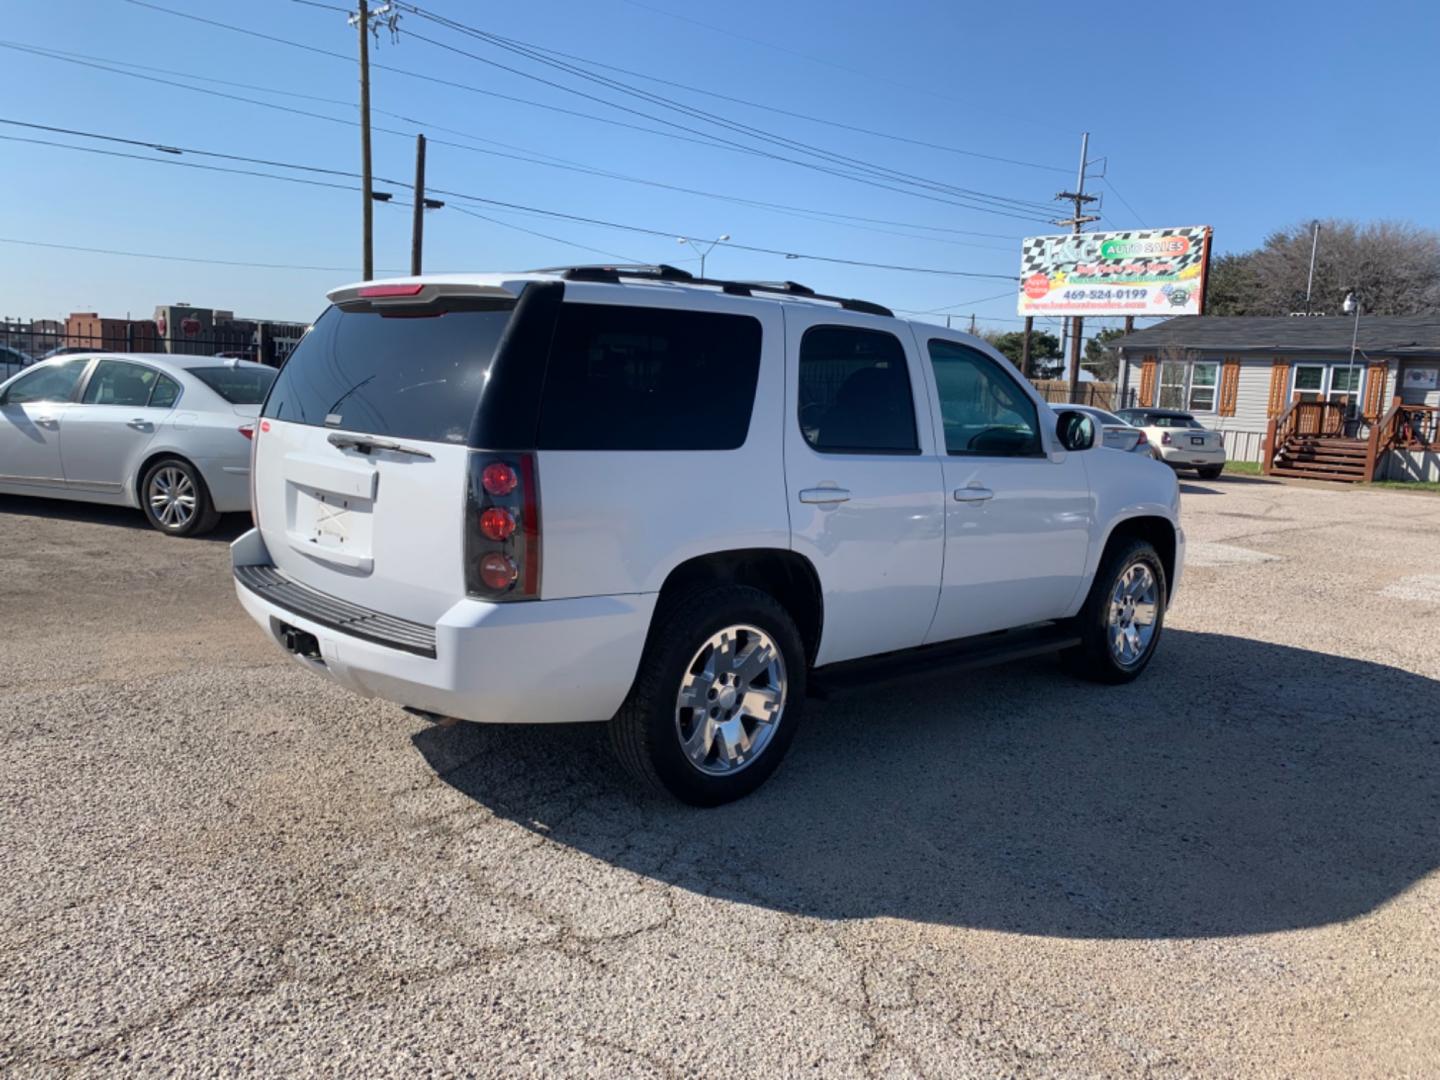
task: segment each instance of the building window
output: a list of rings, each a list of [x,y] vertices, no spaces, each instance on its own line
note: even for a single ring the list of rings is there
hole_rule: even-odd
[[[1192,412],[1214,412],[1216,408],[1216,392],[1219,364],[1215,362],[1194,363],[1191,369],[1191,382],[1187,408]]]
[[[1300,363],[1295,365],[1292,388],[1293,394],[1298,394],[1301,401],[1327,401],[1338,402],[1359,400],[1364,378],[1364,365],[1357,363],[1352,367],[1347,361],[1339,363]]]
[[[1213,361],[1185,361],[1167,360],[1162,363],[1158,407],[1167,409],[1186,410],[1193,412],[1214,412],[1216,408],[1216,398],[1220,363]]]

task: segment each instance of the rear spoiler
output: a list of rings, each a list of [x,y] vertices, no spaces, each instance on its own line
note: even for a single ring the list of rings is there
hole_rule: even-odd
[[[466,283],[400,281],[365,283],[339,288],[329,292],[326,297],[337,306],[356,303],[382,305],[413,306],[430,304],[442,298],[465,297],[501,300],[515,300],[519,294],[519,289],[512,290],[503,286]]]

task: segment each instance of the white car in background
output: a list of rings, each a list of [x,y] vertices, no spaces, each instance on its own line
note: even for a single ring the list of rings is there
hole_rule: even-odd
[[[1115,414],[1097,407],[1079,404],[1067,406],[1073,410],[1092,417],[1101,429],[1103,447],[1137,453],[1158,459],[1158,455],[1144,430],[1128,423]]]
[[[1152,408],[1122,410],[1118,415],[1124,421],[1144,430],[1157,451],[1160,460],[1175,469],[1194,469],[1202,479],[1217,479],[1223,471],[1227,456],[1223,435],[1205,428],[1187,411]]]
[[[154,528],[170,535],[191,536],[213,529],[221,513],[250,509],[249,462],[254,420],[275,376],[275,370],[256,363],[187,356],[94,353],[62,356],[36,364],[0,383],[0,493],[45,496],[140,508]]]

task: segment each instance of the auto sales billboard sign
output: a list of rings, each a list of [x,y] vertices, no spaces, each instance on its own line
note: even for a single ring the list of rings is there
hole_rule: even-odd
[[[1201,315],[1212,228],[1199,226],[1118,232],[1100,232],[1031,237],[1023,241],[1018,311],[1021,316]]]

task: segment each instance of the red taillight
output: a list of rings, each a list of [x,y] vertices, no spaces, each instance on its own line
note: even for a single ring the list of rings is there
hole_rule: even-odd
[[[513,467],[506,462],[497,461],[486,465],[481,474],[482,486],[488,494],[498,497],[509,496],[519,484],[519,479]]]
[[[1167,432],[1162,432],[1162,444],[1167,445],[1172,445],[1172,440],[1170,434]]]
[[[418,295],[424,287],[421,283],[412,285],[381,285],[361,287],[358,291],[359,297],[368,299],[402,297],[410,297]]]
[[[503,542],[513,535],[517,527],[514,516],[507,508],[492,506],[482,512],[480,518],[480,530],[486,539]]]
[[[465,536],[465,575],[468,594],[497,602],[539,598],[540,568],[540,512],[537,465],[532,454],[502,454],[480,451],[471,454],[467,492]]]
[[[500,552],[490,552],[481,559],[479,570],[481,579],[486,587],[497,592],[504,592],[514,584],[520,572],[514,561]]]
[[[1145,432],[1141,429],[1136,445],[1144,445],[1148,444],[1148,437]]]
[[[246,424],[238,427],[238,432],[248,440],[253,440],[255,431],[255,424]]]

